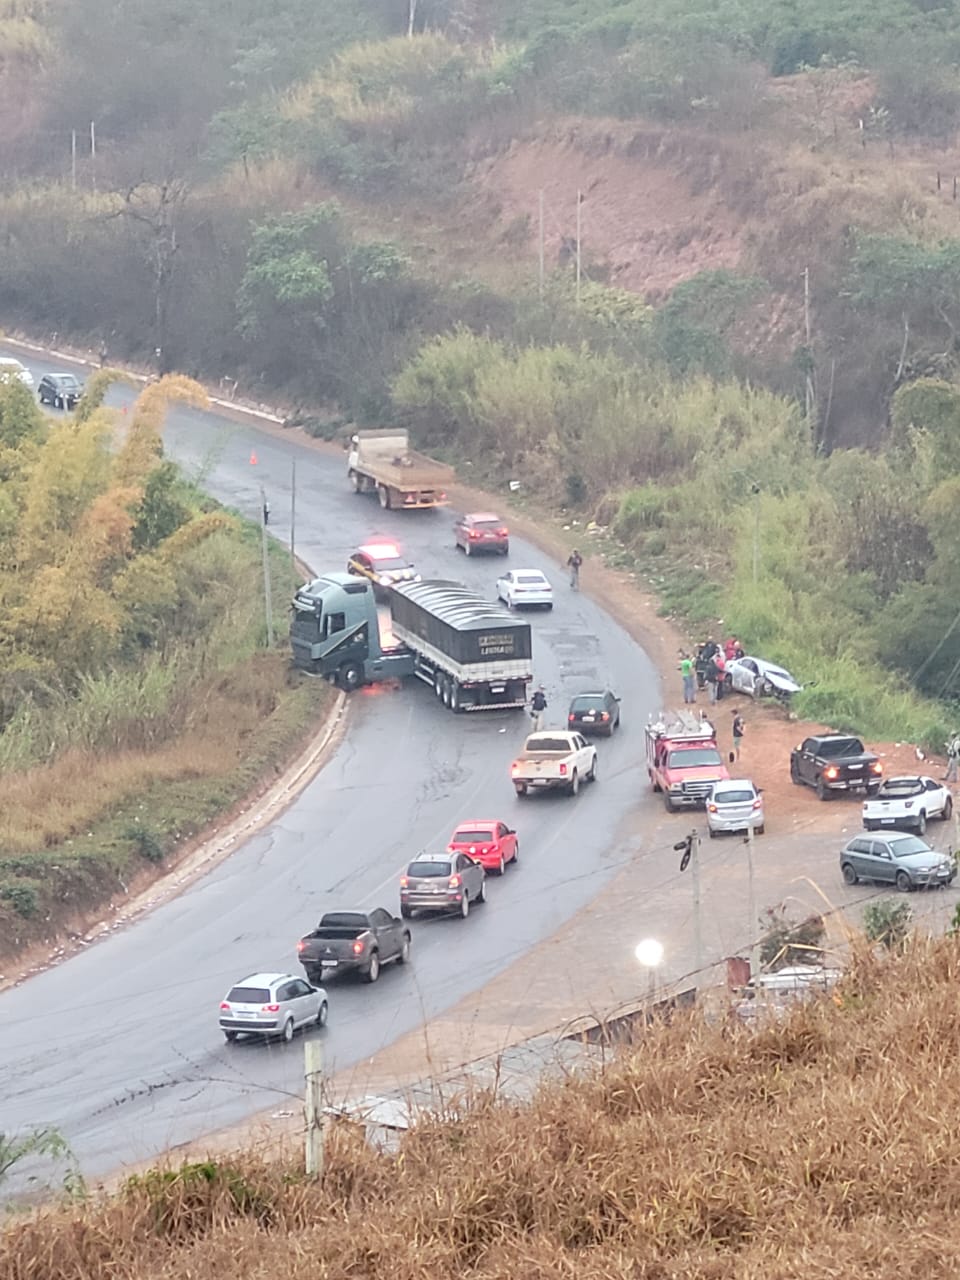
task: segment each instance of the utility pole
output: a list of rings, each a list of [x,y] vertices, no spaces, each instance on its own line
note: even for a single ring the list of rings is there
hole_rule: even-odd
[[[92,182],[93,190],[96,191],[96,138],[95,121],[90,121],[90,146],[91,166]]]
[[[77,183],[77,134],[74,128],[71,137],[71,177],[72,187],[75,191]]]
[[[540,188],[539,195],[539,295],[542,302],[544,292],[545,270],[544,220],[544,191]]]
[[[294,587],[296,589],[299,575],[297,570],[296,557],[296,465],[295,457],[291,464],[291,499],[290,522],[290,550]]]
[[[755,890],[754,861],[754,852],[755,832],[752,821],[747,830],[748,896],[749,932],[748,936],[750,949],[750,969],[751,977],[755,976],[759,969],[758,962],[758,947],[756,939],[756,932],[758,923]]]
[[[577,195],[576,224],[576,303],[579,307],[581,297],[581,270],[582,260],[581,256],[582,226],[582,193],[578,188]]]
[[[267,516],[266,497],[264,487],[261,483],[260,489],[261,503],[261,541],[266,623],[267,646],[272,649],[274,642],[272,615],[272,598],[269,563],[269,551],[267,533]]]
[[[694,925],[695,961],[695,971],[699,978],[703,965],[700,870],[699,858],[700,846],[700,838],[698,830],[694,830],[691,834],[691,863],[693,894]]]
[[[807,368],[805,378],[805,410],[808,421],[812,421],[815,411],[815,393],[813,373],[812,336],[810,305],[810,292],[809,267],[803,271],[804,291],[804,310],[805,342],[807,354]]]
[[[307,1177],[322,1178],[324,1164],[323,1101],[323,1046],[320,1040],[306,1040],[304,1048],[305,1095],[304,1107],[305,1117],[305,1170]]]

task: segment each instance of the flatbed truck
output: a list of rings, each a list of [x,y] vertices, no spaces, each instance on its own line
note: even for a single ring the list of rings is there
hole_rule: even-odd
[[[376,492],[381,506],[385,509],[423,509],[450,505],[446,490],[454,481],[454,470],[448,465],[437,461],[411,448],[408,431],[402,429],[366,430],[355,432],[349,440],[348,477],[357,494]]]

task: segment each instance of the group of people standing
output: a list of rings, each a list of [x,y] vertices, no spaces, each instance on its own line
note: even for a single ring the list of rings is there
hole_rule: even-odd
[[[683,684],[684,704],[695,704],[697,689],[708,688],[709,702],[714,703],[722,700],[725,691],[729,691],[730,678],[727,672],[727,663],[744,655],[744,651],[737,637],[730,637],[722,646],[711,636],[697,647],[693,655],[681,650],[679,666]]]

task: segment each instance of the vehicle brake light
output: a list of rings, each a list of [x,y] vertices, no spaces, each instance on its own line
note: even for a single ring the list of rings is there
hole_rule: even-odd
[[[520,766],[518,762],[514,762],[511,767],[511,773],[516,774],[520,772]]]
[[[601,715],[601,720],[605,722],[610,719],[609,713],[603,712]]]
[[[561,776],[565,776],[567,771],[567,765],[564,763],[560,763],[559,767],[559,771]]]
[[[400,888],[408,888],[408,877],[403,875],[400,879]]]
[[[871,766],[872,771],[876,774],[882,774],[883,770],[883,766],[882,762],[878,761]]]
[[[839,774],[838,768],[834,766],[830,766],[824,770],[824,777],[828,779],[836,779]]]
[[[448,882],[450,888],[456,888],[460,887],[461,883],[461,879],[459,875],[455,874],[450,877]]]
[[[762,801],[758,796],[754,801],[752,806],[754,810],[759,810],[762,806]]]
[[[568,713],[568,723],[574,723],[576,718],[574,713]]]
[[[298,953],[302,953],[306,948],[307,944],[305,939],[301,939],[297,944],[297,949]]]
[[[440,492],[438,496],[440,501],[445,501],[447,497],[446,492]]]
[[[479,538],[481,535],[480,531],[471,529],[468,534],[469,538],[474,539]]]
[[[278,1004],[267,1004],[261,1007],[263,1012],[278,1012],[281,1006],[277,1003]]]
[[[353,941],[352,950],[355,955],[361,955],[364,949],[364,943],[361,939]]]
[[[230,1010],[231,1006],[229,1002],[223,1001],[225,1002],[221,1002],[220,1007],[221,1010]]]
[[[509,531],[507,527],[503,527],[497,530],[497,536],[505,538],[509,536]]]

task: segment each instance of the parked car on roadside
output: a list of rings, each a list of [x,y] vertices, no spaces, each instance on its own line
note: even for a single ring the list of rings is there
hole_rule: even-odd
[[[463,550],[467,556],[481,552],[495,552],[506,556],[509,551],[509,529],[505,522],[496,514],[483,512],[462,515],[454,524],[455,546]]]
[[[894,884],[902,893],[918,888],[941,887],[949,885],[955,877],[957,868],[954,859],[934,850],[916,835],[894,831],[881,835],[865,832],[848,841],[840,852],[840,864],[844,881],[851,886],[862,880]]]
[[[763,834],[765,827],[765,818],[761,791],[749,779],[731,779],[714,783],[705,805],[709,837],[713,838],[723,832],[743,832],[752,828],[755,834]]]
[[[512,609],[523,607],[538,607],[553,609],[553,593],[552,586],[543,572],[535,569],[511,570],[497,580],[497,597]]]
[[[391,587],[402,582],[419,582],[421,577],[406,557],[402,554],[395,543],[385,542],[371,542],[360,547],[349,558],[346,568],[347,573],[368,580],[372,585],[375,598],[381,600],[386,598]]]
[[[866,800],[863,807],[863,823],[865,830],[871,831],[887,827],[899,830],[916,830],[921,837],[925,832],[928,820],[934,818],[949,821],[953,811],[953,799],[948,786],[928,776],[899,776],[884,780],[874,795]]]
[[[485,902],[485,883],[486,873],[481,863],[464,852],[448,852],[433,854],[423,853],[409,863],[400,880],[401,916],[407,920],[416,912],[456,912],[466,919],[472,905]]]
[[[40,379],[37,389],[38,397],[41,404],[51,404],[54,408],[73,410],[83,395],[83,386],[72,373],[48,373]]]
[[[518,834],[504,822],[490,819],[463,821],[454,831],[447,846],[449,852],[465,853],[483,866],[486,871],[502,875],[507,865],[517,862],[519,850]]]
[[[233,1042],[242,1034],[266,1037],[279,1036],[289,1043],[298,1028],[310,1026],[324,1027],[327,1023],[328,1003],[325,990],[293,975],[274,973],[255,973],[232,986],[220,1004],[219,1023],[227,1042]]]
[[[34,387],[34,376],[30,370],[24,366],[22,362],[12,357],[0,357],[0,383],[7,383],[15,378],[31,389]]]
[[[620,727],[621,714],[620,709],[620,699],[608,690],[600,692],[590,692],[578,694],[572,699],[569,707],[567,720],[569,729],[578,731],[584,735],[595,734],[611,737],[616,729]]]

